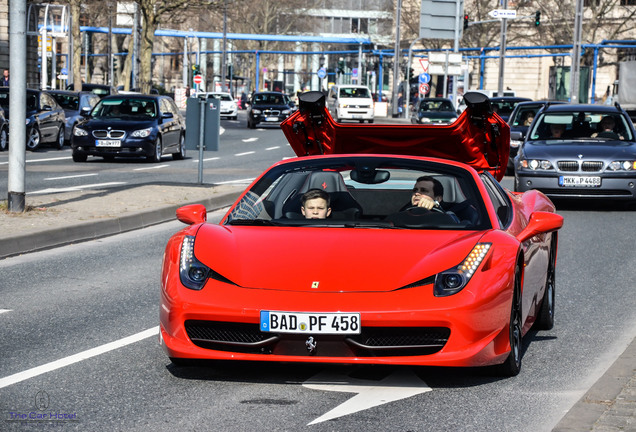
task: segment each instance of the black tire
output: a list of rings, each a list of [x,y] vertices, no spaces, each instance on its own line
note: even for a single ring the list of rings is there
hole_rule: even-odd
[[[27,137],[26,148],[31,151],[33,151],[37,149],[40,145],[41,141],[41,135],[38,128],[34,126],[34,127],[30,129]]]
[[[72,158],[74,162],[86,162],[87,160],[87,155],[85,154],[72,153]]]
[[[535,329],[540,330],[549,330],[554,327],[555,307],[555,285],[556,263],[557,233],[553,233],[551,242],[549,259],[544,293],[540,310],[534,325]]]
[[[513,297],[511,307],[511,312],[509,326],[509,339],[511,350],[506,360],[495,368],[496,374],[500,376],[510,377],[518,375],[521,369],[522,329],[522,318],[521,277],[521,268],[518,264],[515,269]]]
[[[175,153],[172,154],[172,158],[175,160],[181,160],[185,159],[186,155],[186,149],[185,145],[184,136],[182,135],[180,136],[179,145],[179,152]]]
[[[238,120],[238,115],[231,117],[232,120]]]
[[[157,138],[154,143],[154,147],[152,152],[153,153],[148,156],[147,157],[147,161],[150,162],[154,163],[158,163],[161,161],[162,149],[163,149],[161,137],[157,137]]]
[[[56,149],[61,150],[64,148],[65,140],[65,127],[61,126],[59,130],[58,135],[56,141]]]
[[[2,128],[0,131],[0,151],[5,151],[8,147],[8,133],[7,128]]]
[[[115,159],[115,157],[111,155],[107,155],[109,156],[103,156],[103,159],[108,162],[113,162]]]
[[[250,119],[248,119],[247,124],[247,128],[250,129],[255,129],[256,126],[255,125]]]

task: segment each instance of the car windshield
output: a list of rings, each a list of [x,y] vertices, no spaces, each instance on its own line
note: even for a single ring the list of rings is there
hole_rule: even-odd
[[[281,105],[285,103],[284,98],[282,94],[254,94],[254,102],[257,103]]]
[[[440,111],[441,112],[445,111],[448,112],[455,112],[450,101],[423,101],[420,105],[420,112]]]
[[[461,230],[489,229],[490,222],[473,177],[469,171],[461,168],[433,162],[392,158],[330,157],[286,163],[272,168],[256,183],[251,187],[231,211],[224,223],[230,225],[317,226],[335,228],[425,229]],[[306,219],[303,213],[303,195],[312,189],[314,193],[326,192],[329,199],[330,214],[326,219]],[[412,198],[420,193],[420,187],[416,193],[413,188],[421,181],[437,183],[441,193],[440,206],[432,211],[421,208],[413,207]]]
[[[5,91],[1,91],[0,94],[0,106],[2,106],[4,108],[8,108],[9,106],[9,93],[8,89]]]
[[[73,95],[56,93],[51,93],[52,96],[63,109],[74,110],[76,111],[79,110],[79,98],[77,95]]]
[[[533,140],[544,140],[548,143],[574,139],[578,141],[585,140],[618,140],[633,141],[634,137],[628,124],[629,119],[618,112],[589,111],[550,112],[541,114],[535,122],[528,139]]]
[[[537,112],[540,110],[541,106],[528,106],[526,107],[520,108],[515,112],[513,117],[510,118],[509,123],[510,125],[515,127],[522,126],[530,126]]]
[[[352,87],[344,87],[339,89],[339,96],[342,98],[371,98],[370,92],[367,88],[361,87],[362,88]]]
[[[500,115],[510,115],[518,102],[510,101],[492,101],[491,100],[494,111]]]
[[[211,94],[208,96],[222,101],[231,101],[233,100],[231,96],[228,94]]]
[[[154,99],[144,99],[114,98],[112,99],[106,99],[102,100],[97,104],[92,112],[92,116],[98,118],[128,118],[147,119],[157,117],[157,108]]]

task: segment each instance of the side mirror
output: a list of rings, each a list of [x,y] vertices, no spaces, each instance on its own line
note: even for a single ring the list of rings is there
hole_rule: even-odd
[[[162,114],[162,118],[166,119],[173,118],[174,116],[172,112],[165,112]]]
[[[43,111],[52,111],[52,107],[49,105],[44,105],[42,108]]]
[[[563,217],[555,213],[540,211],[538,211],[531,214],[530,219],[528,224],[516,237],[519,242],[523,242],[539,234],[548,233],[560,229],[563,225]]]
[[[511,131],[510,134],[510,139],[513,140],[519,141],[523,140],[523,135],[521,132],[517,131]]]
[[[80,114],[80,116],[88,118],[89,117],[92,110],[92,108],[90,107],[82,107],[79,114]]]
[[[188,225],[203,223],[207,221],[207,211],[205,207],[201,204],[192,204],[181,207],[176,210],[176,216],[178,220]]]

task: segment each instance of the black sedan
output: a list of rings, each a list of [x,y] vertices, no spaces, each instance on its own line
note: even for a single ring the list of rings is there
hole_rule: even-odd
[[[451,101],[446,98],[422,98],[417,101],[415,106],[413,109],[414,112],[411,118],[411,123],[428,124],[448,124],[452,123],[457,119],[458,115]]]
[[[160,162],[162,155],[172,155],[173,159],[183,159],[186,153],[185,142],[185,122],[173,100],[167,96],[132,94],[120,95],[104,97],[87,117],[74,128],[72,139],[73,161],[84,162],[89,155],[102,157],[108,160],[118,157],[142,157],[151,162]]]
[[[63,149],[65,138],[65,114],[62,108],[48,92],[32,89],[27,89],[26,100],[26,134],[27,138],[26,149],[33,151],[39,148],[43,143],[49,143],[58,149]],[[9,103],[9,87],[0,87],[0,105],[4,110],[6,118],[10,120]]]
[[[636,199],[636,133],[634,126],[624,110],[618,106],[557,104],[547,106],[538,113],[515,160],[515,191],[526,191],[530,189],[537,189],[552,197],[559,198],[599,198],[632,200]]]
[[[86,83],[82,83],[81,91],[91,92],[97,95],[101,98],[111,95],[115,95],[119,93],[117,89],[111,85],[103,84]],[[74,84],[70,84],[67,86],[67,90],[72,91],[74,90]]]
[[[53,90],[49,92],[60,106],[64,109],[66,119],[65,132],[65,141],[70,144],[73,128],[82,118],[82,112],[89,113],[92,109],[100,100],[99,96],[91,92],[76,92],[60,90]]]
[[[0,151],[6,150],[8,146],[8,136],[9,128],[7,119],[5,118],[4,111],[2,107],[0,107]]]
[[[258,123],[273,125],[278,125],[290,115],[294,112],[294,105],[287,95],[280,92],[259,92],[252,95],[249,105],[247,116],[247,128],[254,129]]]
[[[531,101],[531,99],[522,97],[510,96],[503,96],[499,97],[494,97],[490,98],[491,104],[494,110],[503,120],[507,122],[511,114],[518,103],[527,101]]]

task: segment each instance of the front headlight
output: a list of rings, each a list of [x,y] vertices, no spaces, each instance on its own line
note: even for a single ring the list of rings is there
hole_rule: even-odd
[[[182,284],[188,288],[195,290],[201,290],[207,280],[210,269],[199,261],[197,259],[194,254],[194,236],[185,236],[181,245],[180,266],[180,279]]]
[[[28,126],[32,121],[32,119],[30,118],[26,118],[26,125]]]
[[[73,135],[79,137],[84,136],[88,136],[88,132],[87,131],[76,126],[73,130]]]
[[[518,140],[512,140],[511,138],[510,143],[510,147],[513,148],[518,148],[523,142],[524,141]]]
[[[285,109],[287,110],[284,110],[281,112],[282,114],[287,116],[288,115],[292,112],[291,111],[290,109]]]
[[[420,120],[421,123],[430,123],[432,120],[430,118],[426,117],[421,117]]]
[[[629,171],[636,170],[636,161],[614,161],[609,164],[608,165],[607,169],[613,171]]]
[[[253,109],[252,112],[254,114],[261,114],[261,110],[257,109]]]
[[[478,243],[464,260],[457,266],[436,275],[434,289],[434,295],[437,297],[449,296],[457,293],[463,289],[468,283],[486,256],[491,246],[491,243]]]
[[[153,129],[151,128],[144,128],[146,129],[137,130],[132,132],[131,135],[132,137],[143,138],[147,137],[151,134]]]
[[[520,159],[519,164],[522,168],[526,169],[535,170],[549,170],[554,169],[550,161],[546,160],[528,159],[530,160],[524,159]]]

